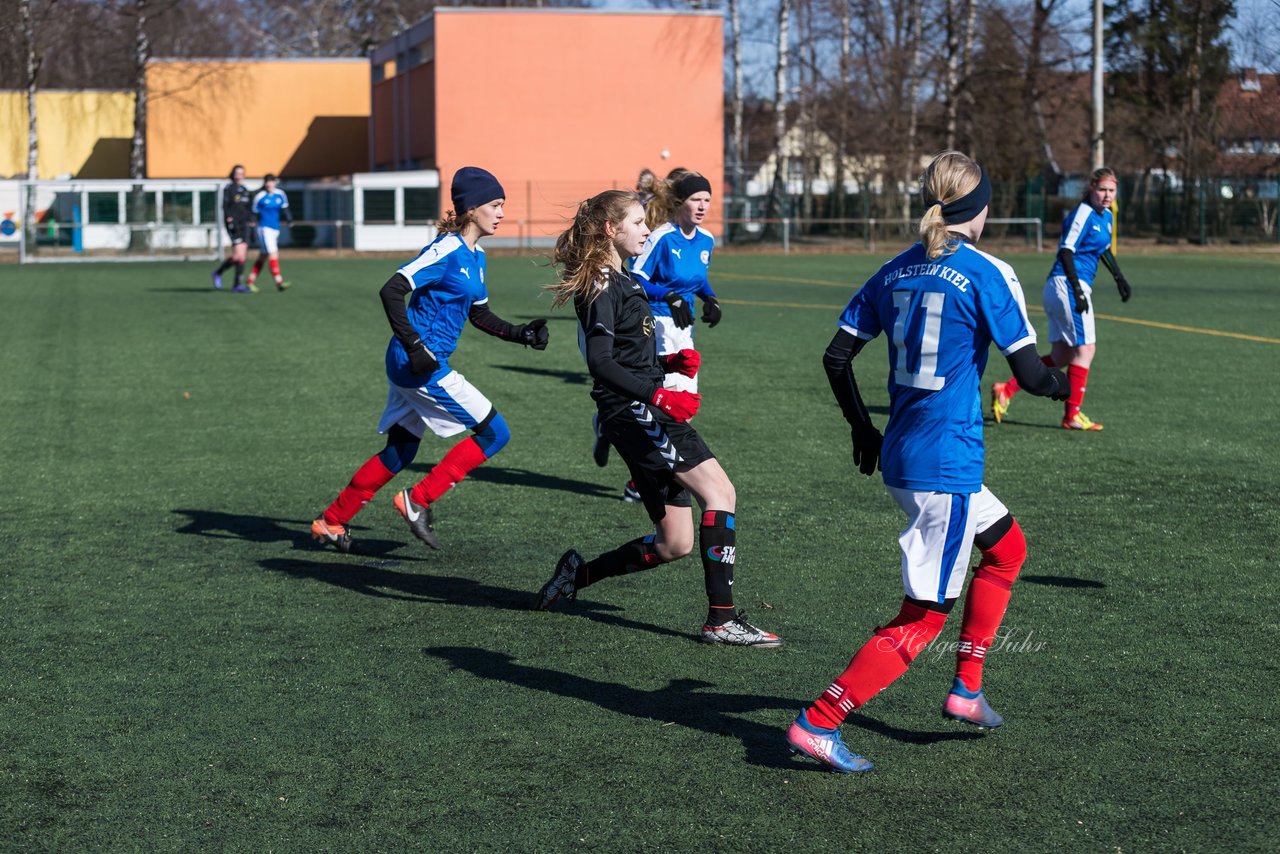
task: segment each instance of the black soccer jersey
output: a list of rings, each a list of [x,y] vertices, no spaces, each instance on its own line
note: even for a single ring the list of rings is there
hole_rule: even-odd
[[[661,385],[665,375],[657,357],[654,320],[643,288],[630,272],[610,270],[604,282],[598,285],[593,299],[575,298],[575,308],[585,339],[584,353],[590,353],[592,337],[606,336],[611,339],[610,360],[597,360],[595,365],[588,356],[588,364],[595,382],[591,394],[604,418],[629,406],[632,401],[650,402],[653,394]]]
[[[224,189],[222,203],[224,220],[228,226],[246,227],[251,220],[252,216],[251,209],[253,194],[249,189],[242,184],[229,183]]]

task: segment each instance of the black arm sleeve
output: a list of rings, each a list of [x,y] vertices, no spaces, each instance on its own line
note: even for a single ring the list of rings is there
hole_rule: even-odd
[[[410,324],[407,314],[405,299],[412,289],[409,283],[398,271],[380,289],[379,294],[388,320],[394,335],[407,350],[419,337]]]
[[[591,376],[615,392],[633,400],[650,402],[657,389],[657,384],[639,379],[616,362],[612,355],[613,337],[602,333],[586,337],[586,362]]]
[[[1070,250],[1064,248],[1059,250],[1057,256],[1062,265],[1066,277],[1071,285],[1073,292],[1078,293],[1082,292],[1082,290],[1074,262],[1074,253]]]
[[[1042,362],[1034,344],[1029,344],[1006,356],[1008,363],[1021,388],[1037,396],[1050,397],[1064,390],[1059,379],[1062,372],[1050,369]]]
[[[229,220],[233,219],[232,202],[235,184],[228,184],[224,189],[222,199],[222,212],[225,220]]]
[[[867,342],[841,328],[832,339],[823,356],[823,365],[832,389],[846,419],[851,426],[858,429],[873,428],[870,416],[861,397],[852,369],[852,361]]]
[[[1118,265],[1118,262],[1110,250],[1106,250],[1101,254],[1100,259],[1110,272],[1114,278],[1118,280],[1124,278]]]
[[[471,324],[486,333],[507,341],[515,341],[517,326],[506,321],[499,317],[491,311],[487,302],[483,303],[473,303],[469,311],[468,317]]]

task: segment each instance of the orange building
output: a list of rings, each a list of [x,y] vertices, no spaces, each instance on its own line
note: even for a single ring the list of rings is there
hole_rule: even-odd
[[[368,169],[369,109],[369,67],[367,59],[217,60],[154,60],[148,64],[147,173],[150,178],[224,177],[235,163],[244,164],[251,179],[271,171],[290,179],[348,174]]]
[[[461,165],[479,165],[495,173],[507,191],[506,237],[544,237],[561,230],[579,201],[605,188],[633,186],[640,169],[647,167],[660,175],[677,166],[698,170],[710,179],[716,199],[723,190],[723,22],[721,12],[627,11],[568,9],[441,9],[376,49],[373,56],[371,162],[373,170],[439,169],[444,205],[453,174]],[[719,231],[719,215],[707,227]]]

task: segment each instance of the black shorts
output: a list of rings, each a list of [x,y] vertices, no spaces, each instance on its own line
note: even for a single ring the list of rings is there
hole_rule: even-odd
[[[247,242],[249,230],[248,221],[236,221],[225,224],[231,240],[231,244],[234,245]]]
[[[676,421],[644,404],[636,402],[601,422],[601,432],[615,448],[626,463],[651,520],[657,522],[665,516],[667,505],[686,507],[692,506],[691,496],[674,478],[677,468],[688,468],[716,457],[689,423]]]

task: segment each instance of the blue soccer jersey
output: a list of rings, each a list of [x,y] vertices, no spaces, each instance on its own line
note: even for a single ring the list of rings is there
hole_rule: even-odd
[[[663,299],[669,290],[677,291],[692,306],[694,296],[705,298],[715,296],[708,279],[708,269],[715,242],[712,233],[700,227],[696,227],[692,236],[687,236],[672,222],[660,226],[651,233],[641,254],[633,262],[632,271],[643,286],[654,316],[671,316],[671,308]]]
[[[456,348],[458,339],[468,319],[472,305],[487,303],[484,250],[478,246],[473,250],[454,232],[446,232],[425,247],[415,259],[397,270],[412,286],[406,313],[414,330],[440,363],[440,368],[429,377],[412,373],[408,356],[399,340],[392,336],[385,355],[387,376],[392,383],[409,389],[449,373],[448,359]]]
[[[280,188],[269,193],[262,189],[253,197],[252,210],[257,219],[258,227],[280,230],[281,212],[289,207],[286,194]]]
[[[1095,277],[1100,257],[1111,248],[1113,225],[1113,215],[1109,209],[1099,213],[1088,202],[1082,202],[1065,217],[1059,249],[1068,249],[1074,253],[1074,264],[1079,281],[1090,286]],[[1059,258],[1056,262],[1049,276],[1064,276],[1065,272]]]
[[[954,253],[930,261],[922,244],[914,245],[882,267],[853,297],[838,321],[841,328],[866,341],[888,332],[890,415],[881,452],[881,467],[886,485],[908,490],[971,494],[981,490],[984,463],[983,426],[979,385],[992,341],[1005,356],[1037,340],[1027,317],[1022,289],[1012,267],[964,242]]]

